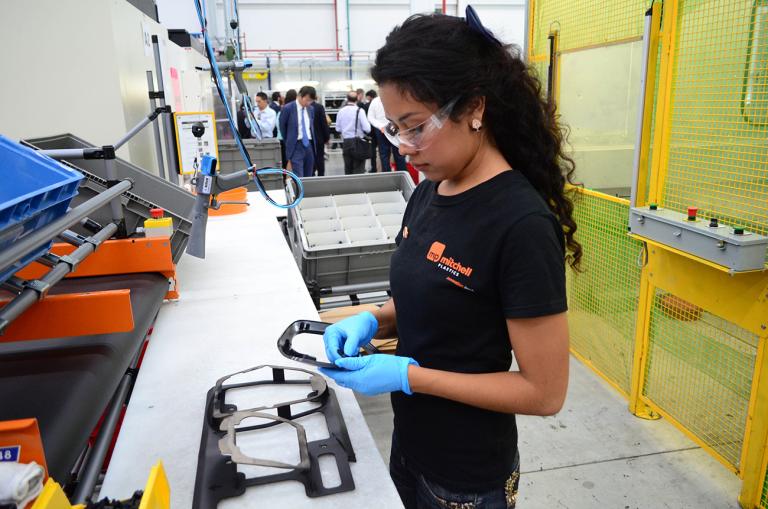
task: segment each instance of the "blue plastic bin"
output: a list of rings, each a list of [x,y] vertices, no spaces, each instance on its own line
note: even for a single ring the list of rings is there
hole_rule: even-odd
[[[77,195],[78,185],[83,178],[82,174],[44,155],[0,135],[0,251],[4,250],[37,229],[45,226],[66,213],[73,197]],[[46,242],[8,268],[0,267],[0,283],[5,281],[22,268],[47,252],[53,242]]]

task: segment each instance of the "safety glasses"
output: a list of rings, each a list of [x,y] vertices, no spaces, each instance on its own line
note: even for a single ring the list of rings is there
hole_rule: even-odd
[[[391,121],[385,126],[384,133],[388,140],[397,147],[404,146],[411,148],[417,151],[426,149],[433,142],[436,135],[443,126],[453,110],[459,98],[457,97],[448,103],[433,114],[426,120],[415,126],[408,129],[401,130]]]

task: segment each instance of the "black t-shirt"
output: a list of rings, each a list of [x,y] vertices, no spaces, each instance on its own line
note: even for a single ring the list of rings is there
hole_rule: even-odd
[[[542,198],[519,171],[507,171],[458,195],[444,196],[436,194],[437,184],[429,181],[420,184],[409,201],[391,263],[390,282],[395,305],[399,338],[397,354],[414,358],[423,367],[462,373],[506,372],[511,367],[512,355],[506,319],[546,316],[567,310],[565,287],[564,240],[561,226]],[[511,472],[517,448],[517,429],[514,415],[485,410],[434,396],[396,392],[391,395],[395,418],[395,437],[404,456],[421,470],[427,478],[452,487],[476,490],[492,489],[501,485]]]

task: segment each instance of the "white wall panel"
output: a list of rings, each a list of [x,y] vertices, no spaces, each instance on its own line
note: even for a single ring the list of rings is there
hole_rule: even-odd
[[[168,42],[166,29],[123,0],[82,0],[64,3],[58,0],[37,0],[33,2],[9,2],[3,5],[3,14],[0,18],[0,43],[4,47],[24,48],[24,51],[6,51],[2,61],[11,69],[18,69],[17,78],[3,80],[0,89],[0,133],[18,139],[44,136],[69,132],[98,145],[114,143],[151,111],[147,91],[146,70],[155,71],[154,58],[144,50],[143,27],[160,39],[167,99],[173,108],[177,103],[185,109],[201,107],[205,75],[192,70],[193,65],[202,63],[204,58]],[[150,171],[157,171],[153,136],[148,127],[118,151],[118,155]],[[179,102],[175,98],[170,73],[173,66],[179,76]],[[36,19],[37,29],[31,32],[24,20]],[[30,65],[30,56],[35,56],[42,65]]]

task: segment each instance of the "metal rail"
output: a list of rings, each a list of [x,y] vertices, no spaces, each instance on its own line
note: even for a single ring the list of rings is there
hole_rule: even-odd
[[[348,285],[341,285],[320,289],[320,295],[324,297],[331,296],[346,295],[382,291],[388,291],[390,287],[389,281],[380,281],[376,282],[364,283]]]
[[[644,27],[640,91],[639,97],[636,139],[634,152],[630,199],[630,206],[634,208],[637,204],[637,199],[638,177],[640,173],[640,163],[642,148],[642,134],[644,121],[645,99],[646,82],[648,77],[648,64],[650,56],[650,40],[652,24],[652,10],[649,9],[645,16]]]
[[[78,264],[95,251],[96,247],[111,237],[118,229],[114,223],[110,223],[80,246],[68,256],[63,257],[41,278],[32,284],[23,285],[21,292],[0,310],[0,334],[17,318],[25,311],[41,299],[52,286],[56,284],[76,268]]]
[[[87,456],[84,471],[80,477],[73,498],[74,504],[83,504],[89,501],[93,493],[113,436],[117,426],[122,409],[133,387],[135,375],[135,368],[138,358],[138,354],[131,366],[123,376],[120,383],[107,408],[106,416],[102,424],[97,440]]]
[[[112,200],[133,187],[133,181],[125,179],[91,199],[72,209],[68,213],[44,227],[30,234],[0,253],[0,270],[6,270],[23,257],[57,236],[96,210],[104,206]]]

